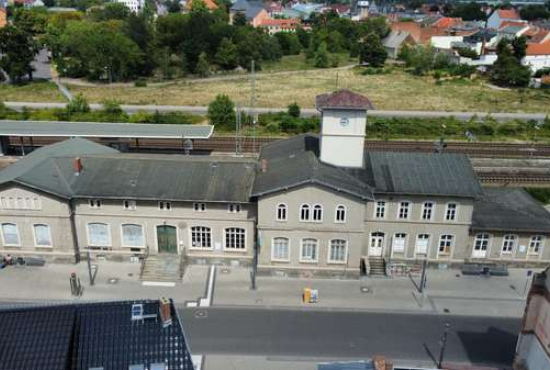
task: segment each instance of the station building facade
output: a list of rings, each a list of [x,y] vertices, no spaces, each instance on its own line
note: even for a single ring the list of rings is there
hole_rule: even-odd
[[[495,262],[521,266],[549,264],[550,260],[550,214],[521,188],[482,188],[466,155],[447,153],[372,152],[364,150],[367,114],[373,106],[366,97],[342,90],[317,97],[316,104],[322,115],[322,133],[300,135],[264,145],[258,159],[247,158],[128,154],[82,139],[72,139],[36,150],[0,172],[0,254],[39,256],[53,260],[75,261],[88,252],[114,259],[169,253],[190,263],[226,263],[248,265],[256,262],[259,272],[289,275],[357,276],[370,259],[384,259],[392,263],[413,264],[426,259],[431,263],[455,266],[471,261]]]

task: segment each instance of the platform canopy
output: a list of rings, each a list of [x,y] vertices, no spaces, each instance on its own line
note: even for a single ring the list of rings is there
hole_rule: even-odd
[[[210,125],[166,124],[111,123],[73,122],[45,121],[28,121],[0,120],[0,136],[43,137],[89,137],[112,138],[138,138],[161,139],[209,139],[212,135],[214,126]]]

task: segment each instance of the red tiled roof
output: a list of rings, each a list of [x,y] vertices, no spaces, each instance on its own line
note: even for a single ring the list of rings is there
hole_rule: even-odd
[[[461,18],[460,18],[443,17],[438,20],[432,24],[432,26],[440,28],[445,28],[447,29],[454,26],[461,25],[463,22]]]
[[[407,32],[412,36],[416,43],[420,40],[420,39],[422,31],[421,32],[421,27],[418,23],[412,22],[394,22],[390,24],[390,26],[392,31],[403,31]]]
[[[218,8],[218,5],[213,1],[215,0],[202,0],[205,4],[209,10],[214,10]],[[187,4],[187,8],[191,9],[193,0],[188,0]]]
[[[541,55],[550,55],[550,41],[545,42],[540,44],[537,44],[531,43],[527,45],[526,55],[530,56]]]
[[[291,28],[300,24],[302,20],[298,19],[264,19],[260,24],[260,26],[278,26],[282,28]]]
[[[517,21],[504,21],[500,23],[499,30],[501,30],[509,26],[525,27],[529,25],[525,22]]]
[[[327,94],[323,94],[316,96],[316,109],[320,110],[329,109],[348,109],[369,110],[374,109],[374,107],[368,98],[360,94],[354,93],[347,89],[343,89]]]
[[[497,10],[498,14],[501,19],[521,19],[519,15],[515,9],[510,9],[508,10],[504,9],[501,9]]]
[[[531,35],[530,36],[530,42],[533,43],[540,43],[548,39],[549,34],[550,32],[549,30],[541,29],[535,34]]]

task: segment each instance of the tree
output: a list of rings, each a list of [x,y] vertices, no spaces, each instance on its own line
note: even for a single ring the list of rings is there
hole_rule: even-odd
[[[191,12],[197,13],[200,12],[207,12],[210,10],[209,9],[206,4],[203,0],[193,0],[191,4]]]
[[[248,22],[244,13],[239,11],[240,12],[236,12],[233,17],[233,25],[237,26],[238,27],[246,26],[248,23]]]
[[[497,60],[494,64],[492,69],[491,76],[492,81],[497,85],[515,87],[526,87],[529,83],[531,73],[528,67],[521,65],[521,61],[516,57],[516,53],[521,56],[521,46],[514,48],[507,39],[502,39],[497,46]]]
[[[387,53],[378,35],[374,33],[370,33],[365,39],[360,48],[359,61],[361,64],[366,63],[373,67],[379,67],[383,66],[387,57]]]
[[[0,60],[0,69],[4,70],[13,82],[18,83],[22,81],[23,76],[28,75],[29,80],[32,80],[32,73],[34,70],[32,63],[38,51],[38,46],[30,34],[14,26],[7,25],[0,30]]]
[[[199,58],[195,69],[195,73],[199,75],[201,77],[208,77],[210,74],[210,65],[208,61],[207,56],[205,52],[202,52],[199,56]]]
[[[78,94],[66,105],[66,109],[67,113],[71,114],[76,113],[86,113],[90,112],[90,108],[87,101],[82,94]]]
[[[287,114],[291,116],[296,118],[300,117],[301,111],[299,105],[295,102],[294,102],[288,106],[287,110]]]
[[[92,18],[97,21],[118,20],[124,20],[128,18],[130,14],[130,10],[127,6],[122,3],[112,2],[113,3],[108,3],[104,5],[103,9],[90,13]]]
[[[314,67],[319,68],[328,68],[330,63],[326,43],[322,42],[315,53],[314,58]]]
[[[526,56],[527,42],[526,37],[524,36],[520,36],[522,37],[515,38],[512,42],[513,53],[515,58],[519,61],[520,61]]]
[[[472,2],[464,4],[457,4],[455,8],[450,12],[450,17],[459,17],[466,21],[476,21],[476,20],[480,21],[485,20],[487,16],[485,12],[481,8],[481,4],[477,2]]]
[[[181,11],[181,5],[179,0],[167,0],[164,4],[166,7],[168,12],[171,13],[180,13]]]
[[[550,18],[550,10],[542,4],[532,4],[524,6],[520,10],[520,14],[521,18],[528,21],[532,21],[537,20],[546,19]]]
[[[231,70],[235,69],[238,65],[238,51],[236,46],[231,40],[227,38],[223,38],[217,50],[215,57],[215,62],[223,69],[227,70]]]
[[[289,33],[283,32],[279,32],[274,36],[278,42],[282,51],[283,55],[297,55],[301,52],[302,47],[297,35]]]
[[[208,116],[212,124],[216,127],[222,127],[229,128],[233,127],[236,123],[235,105],[227,95],[220,94],[216,96],[215,100],[210,103],[208,107]]]

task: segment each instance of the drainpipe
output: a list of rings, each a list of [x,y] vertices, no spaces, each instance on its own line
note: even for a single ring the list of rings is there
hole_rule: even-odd
[[[76,263],[80,262],[80,249],[77,232],[75,217],[75,208],[74,199],[71,198],[69,201],[70,223],[71,234],[75,251],[75,261]]]

